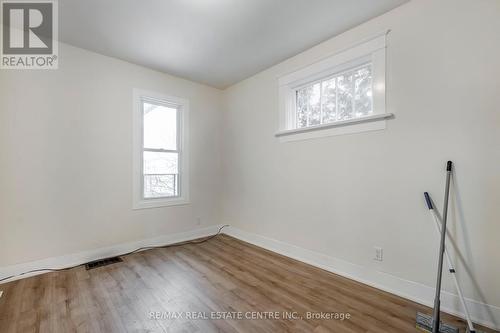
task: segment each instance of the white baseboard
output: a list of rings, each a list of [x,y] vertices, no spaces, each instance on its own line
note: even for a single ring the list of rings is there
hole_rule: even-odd
[[[32,270],[47,268],[62,268],[69,267],[108,257],[117,256],[134,250],[138,248],[150,246],[166,245],[191,240],[216,234],[220,227],[217,225],[204,228],[197,229],[184,232],[160,236],[156,237],[132,242],[119,244],[103,248],[67,255],[57,257],[53,257],[25,263],[2,267],[0,267],[0,279],[14,275],[14,276]],[[46,272],[37,272],[15,277],[1,283],[4,283],[27,277],[45,273]]]
[[[229,227],[222,230],[225,234],[266,249],[303,262],[351,279],[405,298],[430,307],[433,307],[434,289],[435,288],[412,281],[403,279],[396,276],[374,270],[339,259],[283,242],[246,231],[233,227]],[[500,330],[500,307],[483,303],[470,299],[466,299],[467,306],[474,322],[496,330]],[[442,292],[441,297],[441,307],[442,311],[464,318],[457,295],[447,292]]]

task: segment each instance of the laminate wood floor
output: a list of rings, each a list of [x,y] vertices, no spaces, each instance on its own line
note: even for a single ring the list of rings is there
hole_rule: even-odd
[[[171,248],[150,250],[122,257],[124,262],[87,271],[82,266],[63,272],[49,273],[0,285],[5,294],[0,299],[0,332],[42,332],[46,333],[71,332],[113,333],[118,332],[323,332],[417,332],[414,326],[416,311],[431,312],[429,308],[362,284],[265,250],[224,235],[220,235],[202,244],[187,244]],[[447,321],[464,328],[465,323],[457,318],[444,316]]]

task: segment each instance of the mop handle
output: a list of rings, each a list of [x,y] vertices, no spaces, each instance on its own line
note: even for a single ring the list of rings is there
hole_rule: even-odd
[[[426,201],[427,206],[429,210],[433,210],[434,208],[428,192],[424,192],[424,196]]]
[[[433,324],[432,333],[438,333],[440,325],[440,297],[442,277],[442,271],[444,255],[444,251],[446,236],[446,228],[448,208],[450,181],[452,169],[452,162],[448,160],[446,170],[447,171],[446,176],[445,195],[444,200],[442,229],[443,231],[441,234],[438,265],[438,270],[436,282],[436,286],[434,303],[433,316]]]
[[[462,290],[459,284],[453,264],[447,248],[445,243],[445,255],[448,263],[449,271],[452,275],[461,304],[464,310],[465,315],[466,319],[469,329],[469,333],[475,332],[475,329],[471,319],[470,314],[466,305]],[[441,235],[441,230],[439,218],[436,213],[429,195],[428,192],[425,192],[424,195],[427,205],[434,219],[436,229],[439,235]]]

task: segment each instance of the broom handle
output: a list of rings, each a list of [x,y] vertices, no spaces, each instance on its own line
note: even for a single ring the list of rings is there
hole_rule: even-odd
[[[464,297],[456,275],[456,272],[452,263],[452,261],[446,246],[445,244],[445,255],[448,263],[449,271],[453,278],[459,298],[465,314],[466,319],[469,329],[469,333],[474,333],[475,331],[468,309],[466,305]],[[430,198],[429,194],[425,191],[424,195],[429,209],[434,219],[436,229],[439,235],[441,234],[441,223],[435,211]]]
[[[433,333],[439,333],[440,319],[440,295],[442,276],[442,270],[443,264],[445,243],[446,237],[446,228],[448,208],[449,193],[451,172],[452,172],[452,162],[448,160],[446,171],[447,171],[446,178],[445,193],[443,213],[443,221],[440,245],[438,267],[438,272],[436,284],[435,298],[434,302],[433,317]]]

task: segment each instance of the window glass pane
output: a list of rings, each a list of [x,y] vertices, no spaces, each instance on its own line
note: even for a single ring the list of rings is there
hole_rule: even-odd
[[[355,117],[361,117],[369,115],[373,112],[372,101],[372,79],[371,66],[368,66],[357,69],[354,73],[355,97]]]
[[[352,73],[346,73],[337,77],[338,109],[337,120],[345,120],[353,118],[353,104],[352,106],[353,98],[353,77]]]
[[[308,114],[307,110],[309,99],[311,87],[306,87],[308,88],[304,88],[297,91],[297,98],[296,102],[297,112],[297,127],[301,128],[302,127],[306,127],[308,124]]]
[[[372,88],[372,68],[370,63],[357,68],[349,70],[343,73],[324,80],[320,83],[315,83],[297,90],[296,96],[297,128],[305,127],[367,116],[373,113]]]
[[[155,198],[172,197],[178,196],[178,175],[144,175],[144,198],[147,199]]]
[[[171,150],[177,150],[177,109],[159,105],[152,104],[147,102],[143,102],[144,122],[143,138],[144,142],[144,148],[162,149]]]
[[[322,123],[328,123],[332,122],[336,120],[336,78],[333,78],[322,82]]]
[[[321,108],[320,103],[321,93],[320,91],[321,87],[321,83],[317,83],[312,86],[312,92],[309,103],[310,114],[309,125],[317,125],[321,124]]]
[[[178,182],[179,153],[150,152],[146,151],[144,153],[144,198],[154,198],[161,197],[178,196]]]
[[[297,90],[297,127],[303,127],[315,125],[319,125],[321,122],[320,96],[321,97],[320,91],[321,83],[316,83],[316,84]]]

